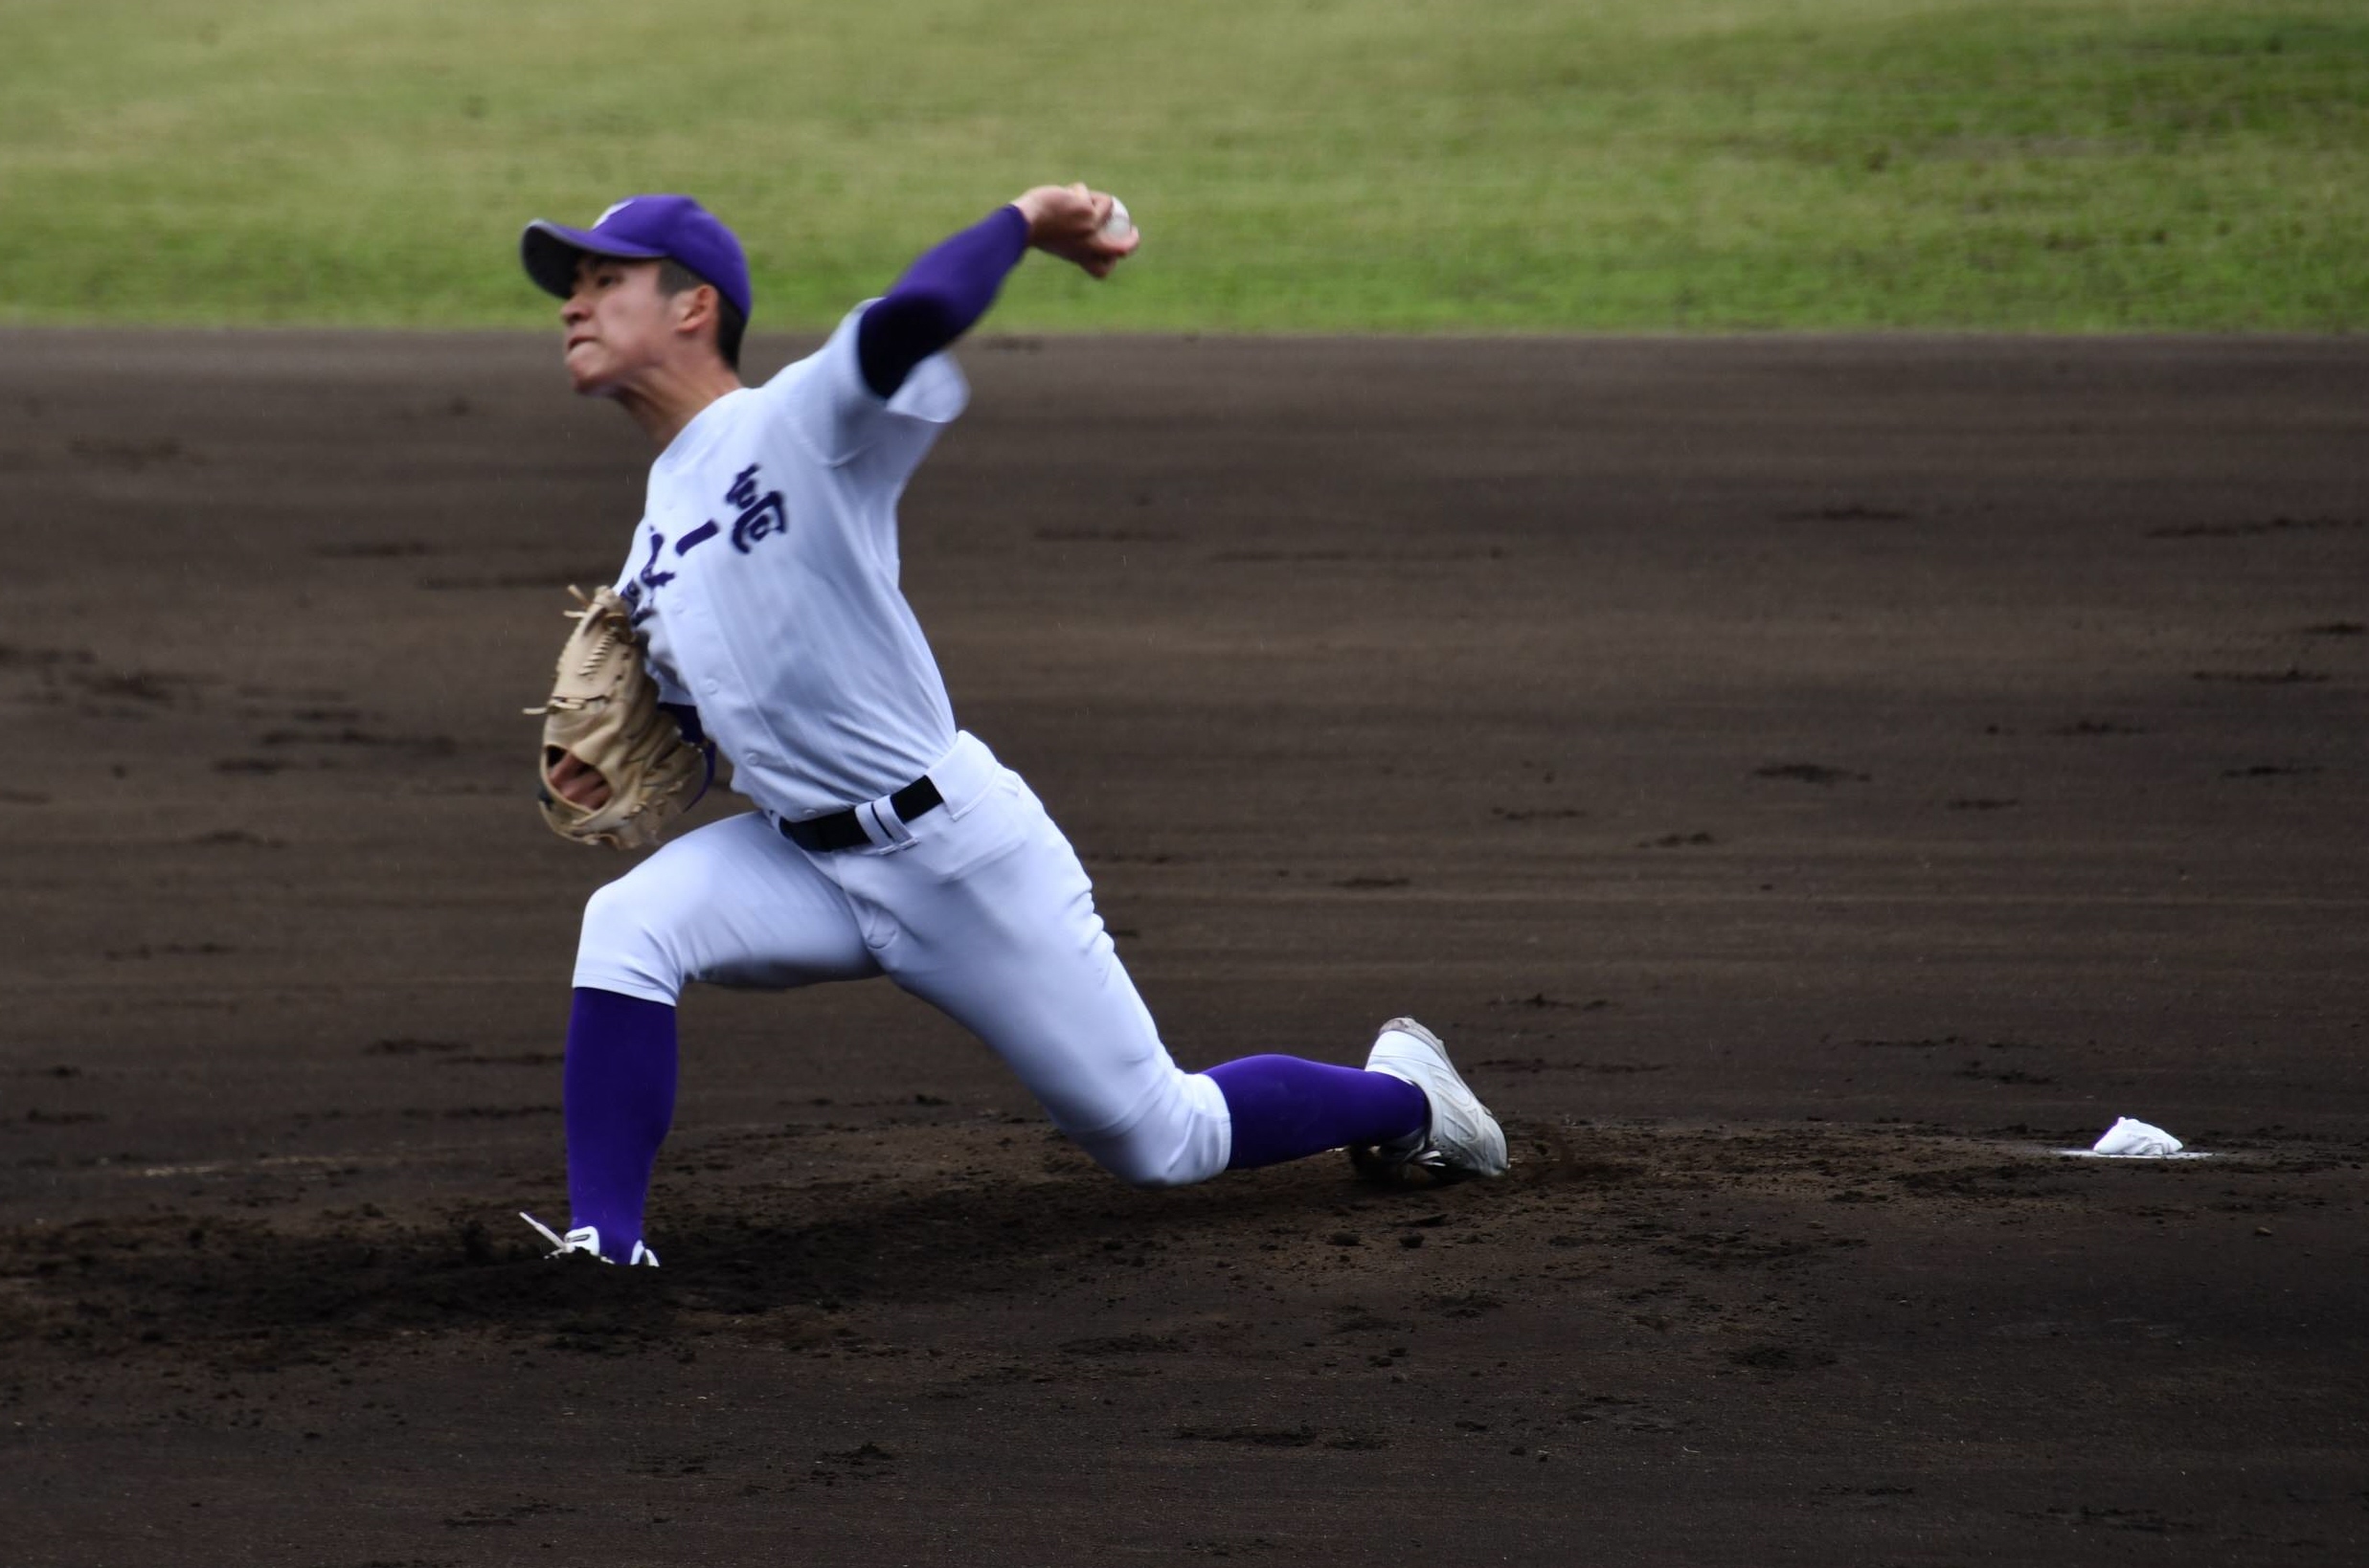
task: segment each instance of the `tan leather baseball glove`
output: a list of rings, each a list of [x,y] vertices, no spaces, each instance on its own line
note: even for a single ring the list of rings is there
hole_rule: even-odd
[[[543,706],[525,710],[545,718],[540,755],[538,799],[543,818],[555,833],[574,841],[634,849],[656,844],[666,822],[689,808],[711,773],[711,755],[686,739],[675,717],[660,706],[658,687],[646,667],[643,640],[631,624],[629,606],[613,589],[603,587],[589,598],[571,587],[582,609],[566,613],[577,622],[559,653],[552,696]],[[564,790],[557,771],[569,756],[599,775],[598,788],[571,767]]]

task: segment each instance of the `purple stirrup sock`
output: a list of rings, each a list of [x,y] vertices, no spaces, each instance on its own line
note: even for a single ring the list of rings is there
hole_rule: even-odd
[[[565,1118],[572,1226],[598,1226],[603,1255],[621,1264],[643,1237],[643,1208],[657,1153],[670,1127],[677,1084],[676,1009],[671,1006],[588,987],[575,990],[563,1072]]]
[[[1219,1085],[1230,1113],[1232,1133],[1229,1169],[1249,1169],[1297,1158],[1329,1149],[1385,1143],[1421,1131],[1429,1122],[1429,1103],[1420,1088],[1389,1075],[1278,1055],[1262,1055],[1229,1062],[1208,1069],[1206,1074]]]

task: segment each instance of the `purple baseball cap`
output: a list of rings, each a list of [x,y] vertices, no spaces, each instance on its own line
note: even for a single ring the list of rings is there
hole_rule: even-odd
[[[608,208],[590,229],[578,229],[541,219],[529,223],[521,237],[521,257],[528,275],[543,290],[564,300],[573,294],[577,259],[584,254],[630,259],[671,258],[713,287],[747,319],[751,312],[752,297],[747,263],[741,245],[731,230],[691,197],[676,194],[633,195]]]

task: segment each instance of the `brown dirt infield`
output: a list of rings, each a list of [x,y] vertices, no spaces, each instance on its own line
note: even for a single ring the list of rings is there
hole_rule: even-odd
[[[979,396],[906,502],[906,578],[968,724],[1029,776],[1085,854],[1123,953],[1187,1065],[1267,1048],[1355,1061],[1376,1021],[1406,1010],[1438,1026],[1509,1127],[1520,1165],[1502,1184],[1375,1192],[1330,1159],[1145,1195],[1093,1172],[966,1036],[884,984],[688,1000],[682,1105],[653,1205],[658,1273],[546,1266],[512,1210],[563,1211],[558,1056],[576,907],[617,862],[549,839],[527,798],[532,727],[569,583],[611,575],[645,455],[613,410],[572,403],[543,338],[0,332],[0,495],[10,544],[0,683],[17,760],[0,788],[7,1018],[0,1029],[0,1558],[22,1564],[926,1563],[2358,1562],[2369,1529],[2369,345],[2357,341],[979,342],[964,352]],[[2055,1157],[2126,1112],[2165,1124],[2218,1158],[2118,1167]]]

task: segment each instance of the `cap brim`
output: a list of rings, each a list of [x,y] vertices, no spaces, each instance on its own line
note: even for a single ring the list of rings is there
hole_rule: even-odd
[[[521,258],[525,270],[536,286],[564,301],[575,293],[576,261],[585,254],[639,260],[663,258],[665,251],[624,242],[588,231],[538,219],[528,225],[521,237]]]

